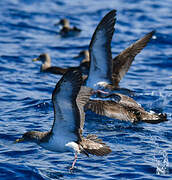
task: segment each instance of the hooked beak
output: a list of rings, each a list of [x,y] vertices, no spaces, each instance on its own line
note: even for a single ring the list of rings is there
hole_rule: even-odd
[[[25,141],[24,140],[24,138],[18,138],[20,139],[16,139],[14,142],[14,144],[21,142]]]
[[[37,58],[32,59],[32,62],[39,61],[41,59],[39,57]]]
[[[81,57],[83,56],[79,54],[79,55],[73,57],[73,59],[83,58]]]

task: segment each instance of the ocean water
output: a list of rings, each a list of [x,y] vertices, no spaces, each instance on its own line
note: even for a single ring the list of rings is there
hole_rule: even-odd
[[[157,1],[141,0],[132,0],[128,1],[122,0],[102,0],[96,1],[46,0],[42,1],[38,0],[1,0],[0,3],[0,179],[4,180],[9,179],[93,179],[135,179],[139,180],[144,179],[172,179],[172,125],[172,36],[172,4],[170,0]],[[105,157],[101,157],[80,155],[73,172],[68,171],[71,165],[74,157],[72,153],[56,153],[48,151],[32,143],[24,143],[14,144],[15,139],[21,137],[24,132],[32,130],[39,130],[44,131],[49,130],[53,122],[53,110],[51,100],[51,94],[60,76],[43,73],[39,73],[40,63],[33,63],[32,59],[45,52],[49,53],[52,59],[52,64],[63,67],[69,67],[79,65],[79,61],[73,58],[82,50],[87,49],[93,33],[97,25],[103,16],[112,9],[117,9],[117,17],[116,28],[112,42],[112,52],[114,57],[125,48],[138,39],[150,31],[157,30],[148,46],[137,56],[129,71],[121,81],[120,86],[136,91],[134,97],[146,110],[167,113],[168,121],[160,124],[147,124],[145,123],[133,124],[99,116],[90,112],[86,113],[86,118],[84,134],[92,133],[97,135],[105,141],[112,149],[112,153]],[[68,18],[71,22],[71,24],[77,26],[83,30],[79,36],[75,37],[64,38],[59,35],[59,29],[53,25],[64,17]]]

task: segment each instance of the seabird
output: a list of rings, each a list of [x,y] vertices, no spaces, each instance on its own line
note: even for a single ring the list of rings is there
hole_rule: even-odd
[[[60,34],[64,37],[70,36],[74,36],[78,35],[81,31],[82,30],[78,28],[74,26],[75,27],[70,27],[70,23],[68,19],[64,18],[65,19],[61,19],[57,24],[56,22],[55,26],[60,25],[62,25],[62,29],[60,30]]]
[[[110,147],[103,143],[101,139],[98,139],[96,135],[88,135],[85,139],[82,135],[83,128],[85,115],[82,106],[88,101],[89,97],[86,92],[87,92],[87,88],[81,88],[82,80],[82,76],[79,70],[68,70],[59,81],[56,86],[52,94],[52,99],[54,111],[54,120],[53,125],[50,131],[46,132],[34,131],[25,132],[21,139],[17,139],[16,142],[20,142],[24,140],[34,142],[46,149],[52,151],[58,152],[75,151],[75,157],[71,169],[73,169],[77,158],[77,154],[83,153],[88,156],[91,154],[95,155],[100,156],[106,155],[111,152]],[[80,94],[77,93],[81,90]],[[76,101],[77,97],[79,99]]]
[[[154,33],[154,31],[150,32],[141,39],[137,41],[126,49],[116,57],[112,62],[111,46],[110,46],[114,30],[116,11],[112,10],[104,17],[98,25],[94,33],[89,46],[90,61],[91,61],[90,69],[86,85],[90,87],[99,92],[97,96],[102,99],[98,100],[93,98],[89,100],[85,107],[85,110],[91,110],[96,113],[102,115],[107,116],[111,118],[115,118],[120,120],[124,120],[132,122],[136,122],[141,121],[151,123],[158,123],[167,120],[167,114],[159,114],[146,112],[138,103],[131,98],[122,94],[116,93],[102,97],[102,93],[101,88],[107,88],[113,90],[117,88],[119,82],[128,70],[134,58],[146,45]],[[115,98],[115,100],[107,100],[107,98]]]
[[[50,54],[44,53],[42,54],[40,54],[38,58],[35,58],[31,61],[41,61],[42,63],[40,70],[42,72],[46,72],[50,73],[63,75],[66,71],[67,72],[68,69],[67,68],[63,68],[55,66],[51,66],[51,59],[49,55]]]
[[[142,49],[146,46],[152,37],[155,32],[156,31],[151,31],[125,49],[115,57],[112,60],[112,64],[113,64],[111,81],[112,86],[109,87],[113,89],[119,88],[119,83],[124,76],[128,71],[131,65],[134,60],[135,56],[140,53]],[[85,69],[82,71],[89,71],[90,65],[90,60],[89,51],[87,50],[82,50],[76,58],[81,58],[83,59],[80,64],[81,67]]]
[[[147,34],[142,38],[134,43],[123,51],[112,60],[111,46],[111,42],[114,31],[114,27],[116,20],[116,11],[114,10],[107,14],[101,21],[98,25],[93,35],[89,46],[90,62],[90,66],[89,73],[86,85],[89,87],[94,88],[101,89],[99,88],[113,90],[117,88],[118,88],[119,84],[120,81],[127,72],[133,61],[135,56],[145,47],[155,32],[156,31],[152,31]]]
[[[113,67],[112,70],[112,82],[111,84],[115,87],[113,88],[117,88],[119,87],[119,83],[124,76],[128,71],[131,65],[134,60],[135,56],[140,53],[142,49],[146,46],[152,37],[155,32],[156,31],[151,31],[125,49],[115,57],[112,60]],[[86,70],[86,67],[88,72],[90,65],[89,51],[87,50],[82,50],[77,57],[78,58],[83,58],[80,65],[83,64],[85,68]]]
[[[154,112],[149,112],[145,111],[145,109],[133,99],[125,95],[118,93],[112,93],[114,94],[106,95],[102,96],[102,94],[98,96],[102,98],[100,100],[90,99],[86,104],[84,108],[85,111],[90,110],[95,113],[101,115],[106,116],[110,118],[114,118],[119,120],[128,121],[133,122],[131,123],[144,122],[154,124],[162,122],[167,121],[167,115],[164,113],[160,113],[158,114]]]
[[[70,69],[80,69],[83,74],[83,79],[84,81],[87,77],[88,76],[84,75],[84,68],[83,70],[84,65],[83,64],[79,66],[73,67],[64,68],[55,66],[51,66],[51,59],[48,53],[44,53],[40,54],[38,58],[35,58],[31,61],[41,61],[42,63],[40,70],[40,72],[43,72],[55,74],[62,75],[68,71]]]

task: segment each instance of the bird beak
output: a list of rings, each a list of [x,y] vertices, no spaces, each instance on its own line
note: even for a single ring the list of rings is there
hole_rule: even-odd
[[[76,55],[78,56],[74,56],[73,59],[77,59],[82,57],[82,55]]]
[[[13,142],[16,143],[23,142],[24,140],[24,138],[20,138],[18,139],[17,139]]]
[[[37,58],[32,59],[32,62],[39,61],[41,59],[39,57]]]

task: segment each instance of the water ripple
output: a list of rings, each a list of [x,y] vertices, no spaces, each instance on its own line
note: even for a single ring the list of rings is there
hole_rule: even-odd
[[[155,1],[147,1],[135,0],[127,1],[123,0],[119,1],[90,1],[48,0],[43,1],[35,0],[11,0],[7,1],[0,1],[1,10],[0,15],[1,20],[0,27],[0,89],[1,93],[0,98],[0,179],[117,179],[171,179],[172,169],[170,165],[172,161],[171,140],[172,135],[171,130],[172,110],[172,74],[171,47],[172,41],[171,28],[171,2],[168,0],[153,2]],[[18,138],[21,137],[24,132],[34,130],[49,131],[53,123],[53,108],[51,100],[52,92],[57,82],[61,76],[40,73],[40,63],[32,63],[32,59],[44,52],[50,53],[52,60],[52,64],[61,67],[69,67],[79,65],[79,61],[72,58],[77,55],[81,50],[88,49],[90,39],[96,26],[102,17],[109,11],[115,8],[117,9],[117,20],[115,28],[115,33],[112,42],[112,52],[114,57],[124,49],[150,31],[157,30],[149,44],[135,59],[131,68],[120,84],[121,87],[129,89],[133,92],[132,97],[143,106],[146,110],[167,113],[168,118],[167,122],[154,125],[145,123],[133,124],[105,117],[99,116],[91,112],[87,112],[84,132],[84,136],[90,133],[98,135],[101,138],[111,147],[112,153],[104,157],[97,157],[80,155],[74,171],[70,172],[69,169],[74,158],[72,153],[56,153],[48,151],[32,143],[24,143],[16,144],[12,143]],[[83,30],[79,37],[62,38],[59,33],[60,28],[55,27],[54,24],[66,16],[71,22],[71,24],[77,26]]]

